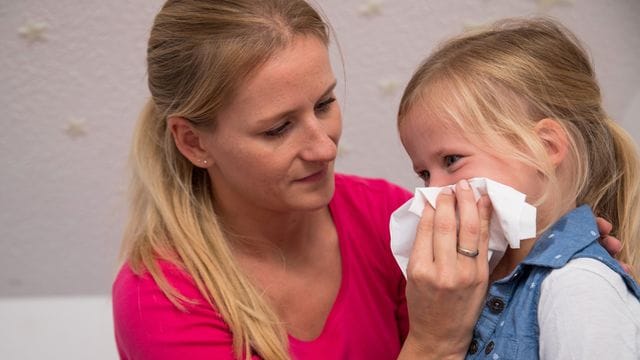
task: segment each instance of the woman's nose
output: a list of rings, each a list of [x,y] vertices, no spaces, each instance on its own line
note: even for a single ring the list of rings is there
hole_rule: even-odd
[[[323,124],[321,120],[315,119],[313,124],[307,127],[306,132],[306,137],[301,152],[301,158],[307,161],[311,161],[326,162],[334,160],[337,154],[337,140],[332,137],[333,135],[329,124]]]

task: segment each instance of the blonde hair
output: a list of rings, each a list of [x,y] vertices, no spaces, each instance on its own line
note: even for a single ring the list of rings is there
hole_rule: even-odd
[[[247,77],[277,52],[285,48],[298,35],[314,36],[328,45],[329,37],[326,24],[316,10],[303,0],[232,0],[228,1],[186,0],[168,0],[156,16],[150,35],[147,54],[148,80],[151,97],[141,114],[134,137],[131,155],[132,170],[130,215],[123,242],[122,255],[136,273],[148,271],[168,298],[180,309],[185,310],[184,304],[192,302],[169,284],[157,261],[166,260],[182,268],[191,275],[200,291],[227,323],[233,335],[235,357],[249,359],[253,351],[265,359],[290,359],[286,332],[276,313],[236,264],[213,206],[214,201],[209,177],[205,170],[194,166],[177,149],[167,125],[168,117],[184,117],[195,126],[213,128],[217,114]]]
[[[499,153],[506,154],[535,168],[543,175],[548,190],[541,201],[546,198],[566,204],[589,204],[596,215],[609,220],[613,225],[613,234],[623,242],[623,250],[617,257],[637,271],[640,264],[638,241],[640,237],[640,193],[639,184],[640,168],[637,150],[631,137],[617,124],[608,117],[602,107],[601,93],[588,57],[574,35],[555,21],[538,17],[537,19],[509,19],[498,22],[488,28],[464,34],[443,44],[421,64],[406,87],[399,107],[398,122],[399,127],[410,108],[419,103],[428,111],[435,112],[463,131],[467,138]],[[566,131],[569,142],[569,168],[560,180],[547,157],[544,144],[533,130],[536,122],[546,118],[555,119]],[[562,205],[551,210],[554,221],[559,217]]]

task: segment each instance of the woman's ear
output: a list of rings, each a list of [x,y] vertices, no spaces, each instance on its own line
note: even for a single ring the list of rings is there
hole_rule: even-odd
[[[565,159],[568,153],[569,143],[568,136],[565,130],[558,121],[550,118],[546,118],[541,120],[535,125],[534,130],[538,136],[543,142],[550,160],[555,167],[558,167]]]
[[[209,155],[203,146],[203,142],[201,138],[202,133],[196,129],[190,121],[182,117],[172,117],[167,120],[167,124],[172,134],[176,146],[183,156],[189,160],[195,166],[203,168],[209,167],[212,163]]]

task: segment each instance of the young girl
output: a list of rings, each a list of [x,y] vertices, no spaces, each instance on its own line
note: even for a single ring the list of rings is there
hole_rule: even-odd
[[[466,358],[513,359],[639,359],[640,352],[640,288],[612,257],[597,244],[598,234],[594,215],[610,219],[624,248],[620,256],[636,272],[640,263],[638,244],[640,221],[639,163],[633,141],[602,109],[600,92],[589,60],[575,38],[559,24],[547,19],[501,21],[489,29],[455,38],[444,44],[421,65],[408,84],[400,104],[398,123],[401,139],[412,160],[415,171],[428,186],[442,186],[456,183],[463,188],[471,177],[486,177],[510,186],[527,195],[527,201],[537,207],[537,238],[523,241],[520,249],[509,249],[493,271],[485,307],[477,324]],[[460,254],[471,261],[478,261],[482,257]]]

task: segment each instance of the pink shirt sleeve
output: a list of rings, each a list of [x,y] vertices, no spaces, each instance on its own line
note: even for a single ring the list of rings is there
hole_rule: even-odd
[[[156,360],[183,359],[197,360],[202,359],[233,359],[232,336],[227,325],[201,295],[192,279],[178,268],[167,263],[160,263],[167,280],[181,293],[197,302],[193,304],[185,304],[186,312],[180,310],[170,302],[149,274],[145,273],[140,276],[133,273],[127,264],[123,266],[113,285],[113,312],[117,347],[121,359],[136,360],[152,359]]]

